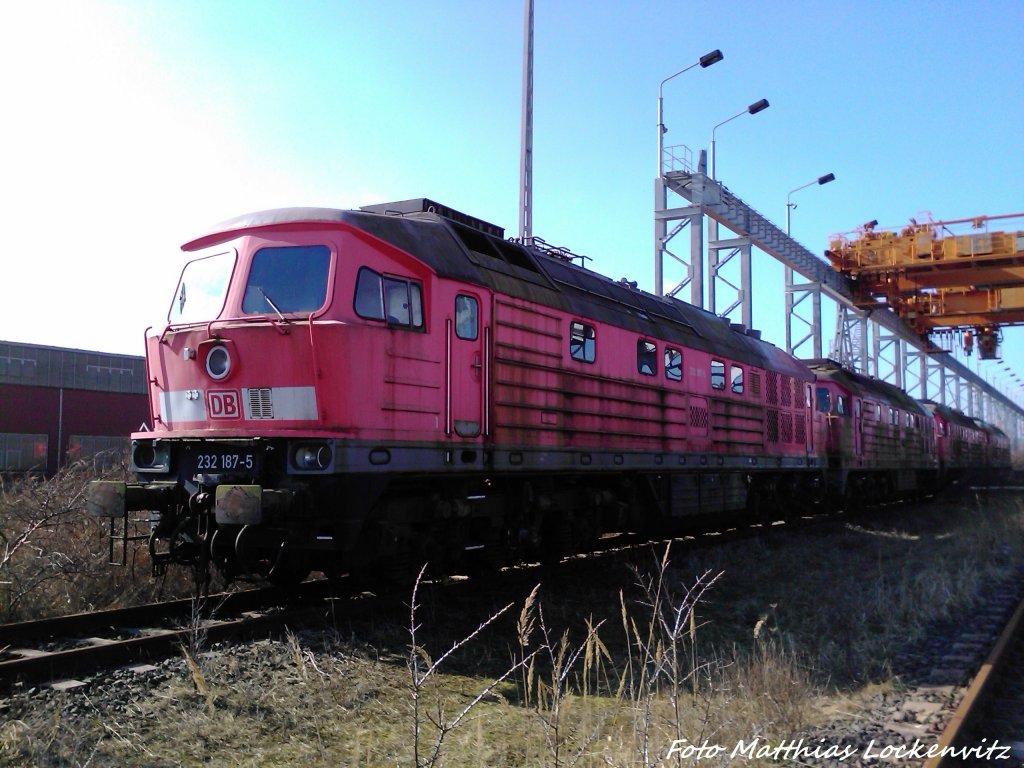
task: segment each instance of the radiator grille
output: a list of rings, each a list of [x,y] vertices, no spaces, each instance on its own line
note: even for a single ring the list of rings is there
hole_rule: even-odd
[[[779,412],[774,409],[768,409],[766,421],[766,440],[770,443],[777,443],[779,440]]]

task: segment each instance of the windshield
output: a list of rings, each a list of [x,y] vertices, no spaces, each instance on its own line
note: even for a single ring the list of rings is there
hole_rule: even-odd
[[[277,314],[301,312],[311,312],[320,308],[326,299],[328,273],[330,262],[330,249],[323,245],[308,246],[269,247],[258,250],[253,258],[243,298],[242,311],[247,314]]]
[[[175,324],[206,322],[217,318],[222,310],[235,260],[234,251],[229,251],[208,256],[191,261],[184,267],[168,316],[168,323]]]

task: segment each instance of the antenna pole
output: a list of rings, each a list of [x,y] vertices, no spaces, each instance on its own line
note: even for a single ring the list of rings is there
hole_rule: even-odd
[[[524,241],[532,236],[532,145],[533,123],[533,71],[534,29],[534,0],[524,0],[523,75],[521,129],[520,193],[519,208],[519,235]]]

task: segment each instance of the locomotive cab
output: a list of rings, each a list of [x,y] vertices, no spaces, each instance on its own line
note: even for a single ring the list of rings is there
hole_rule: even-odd
[[[431,356],[427,338],[432,322],[428,312],[433,273],[425,264],[348,224],[344,212],[301,211],[260,213],[221,225],[216,232],[182,246],[195,257],[186,264],[175,289],[165,329],[146,338],[152,429],[132,436],[132,466],[140,483],[95,486],[87,505],[93,513],[125,518],[134,509],[154,512],[150,550],[156,572],[177,561],[201,565],[202,551],[230,576],[247,573],[293,580],[335,558],[338,542],[352,542],[364,501],[373,497],[372,481],[352,474],[401,462],[417,463],[416,449],[397,451],[391,442],[413,431],[441,430],[434,412],[440,387],[430,380],[421,388],[403,384],[422,376]],[[481,418],[454,420],[456,436],[479,437]],[[482,336],[471,327],[480,320],[478,316],[461,319],[457,331],[463,336]],[[367,376],[384,370],[387,374],[368,388]],[[325,563],[307,554],[323,550]]]

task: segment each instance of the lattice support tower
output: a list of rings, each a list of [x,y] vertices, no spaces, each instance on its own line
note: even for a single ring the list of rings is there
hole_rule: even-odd
[[[876,323],[871,323],[872,332],[873,356],[876,368],[872,375],[881,380],[903,388],[904,384],[905,354],[905,346],[902,338]]]
[[[868,353],[867,340],[869,336],[868,320],[866,315],[841,303],[836,304],[836,314],[835,333],[829,355],[838,362],[846,367],[866,375],[872,375],[870,364],[872,360]]]
[[[690,170],[689,149],[674,147],[664,149],[661,175],[655,186],[655,291],[664,296],[665,253],[686,267],[686,277],[669,292],[675,296],[688,286],[692,305],[704,306],[702,257],[703,214],[750,243],[795,272],[789,293],[796,308],[813,298],[798,301],[800,290],[817,290],[847,309],[845,331],[850,339],[837,344],[847,357],[842,361],[864,372],[902,387],[908,347],[929,358],[920,385],[932,396],[954,402],[971,416],[985,411],[981,394],[1002,404],[1015,423],[1024,415],[1024,410],[947,353],[928,345],[916,332],[886,307],[873,308],[867,321],[856,311],[857,301],[850,277],[840,274],[707,174],[703,160],[696,171]],[[669,242],[690,227],[689,260],[668,248]],[[738,280],[729,279],[731,289],[746,292],[745,299],[752,299],[750,282],[742,274]],[[669,191],[692,204],[684,207],[667,208]],[[721,250],[725,242],[711,235],[712,251]],[[801,342],[790,329],[789,345],[799,348]],[[816,325],[812,308],[810,321],[799,319],[810,330]],[[853,351],[858,332],[860,341],[859,356]],[[1015,429],[1014,423],[1004,422],[1006,428]],[[743,303],[729,305],[730,312]],[[798,275],[809,282],[798,284]],[[724,260],[712,261],[719,268]]]
[[[822,352],[821,284],[816,282],[796,282],[797,273],[791,267],[785,267],[785,318],[786,352],[799,358],[821,358]],[[852,346],[849,354],[853,356]],[[810,343],[810,351],[806,348]],[[808,310],[810,314],[809,320],[807,314]]]
[[[906,348],[904,352],[903,387],[906,392],[916,399],[929,399],[927,368],[927,354],[912,348]]]
[[[655,295],[675,297],[685,300],[695,306],[703,308],[703,239],[704,215],[701,206],[686,206],[667,209],[668,191],[660,176],[655,182]],[[683,267],[683,277],[666,291],[665,256]],[[688,230],[689,234],[688,244],[675,239]],[[688,256],[681,255],[672,248],[688,250]],[[688,298],[684,292],[688,286],[690,290]]]
[[[732,315],[738,308],[740,312],[739,322],[747,328],[752,328],[751,253],[751,242],[749,238],[741,237],[722,240],[717,239],[717,226],[713,221],[709,228],[708,257],[708,284],[707,309],[720,316],[736,320]],[[728,299],[732,302],[722,309],[720,299]]]
[[[945,367],[931,357],[926,355],[925,361],[928,398],[945,405],[950,405],[947,391],[948,380],[952,377],[947,376]]]

